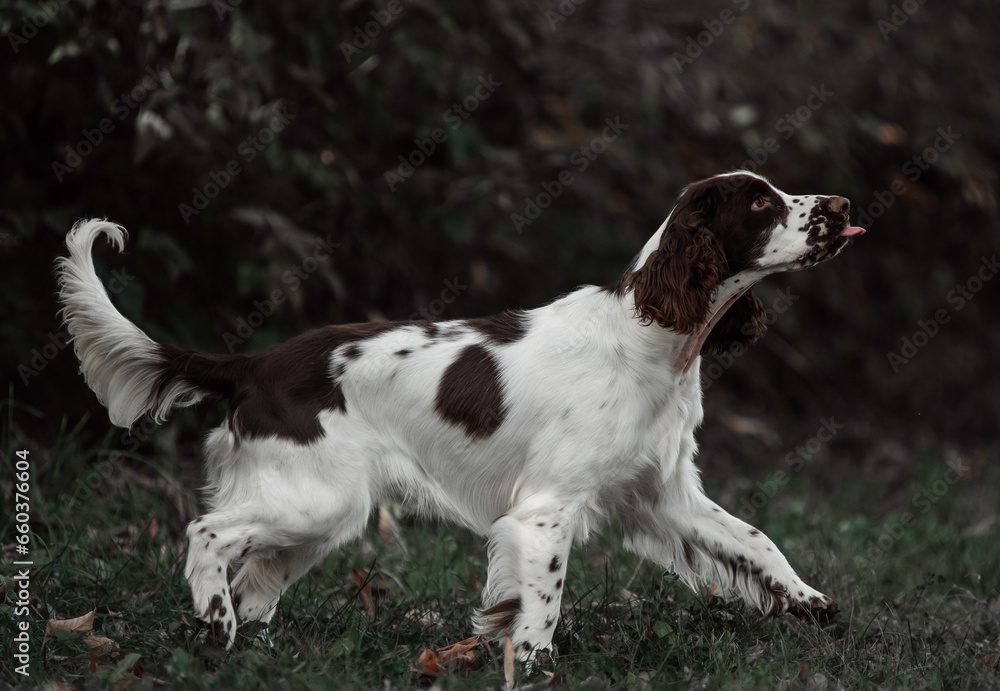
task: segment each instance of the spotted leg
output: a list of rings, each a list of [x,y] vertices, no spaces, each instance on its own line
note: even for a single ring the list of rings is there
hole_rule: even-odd
[[[503,639],[505,632],[510,634],[519,660],[528,660],[537,650],[550,650],[555,626],[558,620],[567,562],[572,542],[572,516],[566,505],[550,498],[534,497],[494,521],[489,532],[489,567],[482,608],[473,619],[477,632],[493,639]]]
[[[259,506],[232,508],[207,514],[188,526],[189,545],[185,575],[189,583],[197,619],[209,628],[216,641],[231,648],[237,624],[234,602],[238,604],[240,617],[246,620],[270,621],[281,593],[320,559],[345,540],[358,535],[368,515],[367,501],[352,502],[334,503],[321,513],[315,506],[299,505],[299,511],[286,510],[280,523],[263,523],[258,520]],[[227,568],[231,562],[247,559],[230,588],[227,582]]]
[[[703,494],[695,471],[691,466],[686,475],[679,469],[679,477],[663,485],[656,501],[646,508],[646,515],[641,521],[632,517],[629,525],[635,526],[626,537],[627,546],[642,555],[666,566],[672,566],[677,574],[690,585],[713,584],[723,592],[735,592],[768,616],[779,616],[787,612],[803,617],[826,619],[836,614],[840,609],[832,599],[804,583],[775,545],[764,533],[726,512]]]
[[[253,543],[253,526],[240,522],[233,512],[219,512],[205,515],[192,522],[187,528],[188,544],[185,574],[191,590],[195,616],[200,625],[208,627],[216,642],[231,647],[237,624],[228,582],[227,569],[229,564],[240,556],[242,551],[250,551]]]

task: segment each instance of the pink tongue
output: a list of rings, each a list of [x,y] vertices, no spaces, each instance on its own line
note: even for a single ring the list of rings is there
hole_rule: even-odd
[[[840,236],[846,236],[850,237],[863,235],[867,231],[863,227],[853,226],[845,229],[841,232]]]

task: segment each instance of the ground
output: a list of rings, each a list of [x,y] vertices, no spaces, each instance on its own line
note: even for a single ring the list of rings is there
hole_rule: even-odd
[[[880,468],[841,473],[849,443],[832,444],[805,464],[773,451],[775,440],[760,441],[759,429],[710,412],[707,427],[752,459],[743,475],[710,460],[726,454],[710,442],[704,452],[708,493],[773,537],[806,581],[839,601],[842,613],[831,623],[820,625],[791,618],[763,619],[736,600],[727,602],[708,591],[692,593],[671,574],[620,549],[613,529],[573,551],[562,615],[554,638],[559,654],[531,669],[516,669],[518,684],[549,683],[577,689],[587,680],[597,688],[994,688],[1000,681],[1000,545],[991,534],[1000,504],[1000,471],[976,464],[976,458],[910,458],[893,466],[885,454]],[[231,653],[197,639],[183,568],[182,524],[197,510],[192,475],[197,451],[168,465],[139,454],[121,454],[117,437],[84,443],[74,431],[65,429],[50,449],[31,449],[33,476],[31,602],[39,618],[71,618],[96,610],[91,632],[44,635],[44,620],[31,628],[31,684],[57,680],[81,688],[105,688],[122,681],[137,689],[165,681],[178,687],[365,688],[503,688],[502,648],[474,648],[471,666],[447,666],[437,679],[414,672],[422,651],[447,646],[471,635],[470,619],[485,575],[485,550],[480,538],[443,523],[375,517],[364,539],[338,551],[288,592],[269,630],[243,626]],[[46,477],[77,478],[58,495]],[[9,655],[0,660],[4,678],[16,681]],[[5,558],[14,559],[13,544],[4,546]],[[13,593],[15,583],[5,576],[3,587]],[[803,437],[800,453],[816,446]],[[17,436],[6,426],[4,443]]]

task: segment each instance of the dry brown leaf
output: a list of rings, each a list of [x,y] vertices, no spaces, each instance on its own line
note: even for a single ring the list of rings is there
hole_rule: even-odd
[[[442,670],[435,651],[429,649],[425,649],[418,659],[417,665],[410,668],[412,671],[425,676],[437,677],[441,675]]]
[[[148,527],[147,532],[150,538],[155,538],[158,532],[158,526],[157,522],[154,517]]]
[[[481,645],[488,650],[485,639],[480,636],[475,636],[437,650],[425,649],[418,660],[417,666],[410,669],[426,676],[438,677],[448,671],[465,668],[476,668],[476,656],[473,650]]]
[[[60,631],[82,634],[89,633],[93,628],[95,609],[86,614],[75,618],[67,619],[49,619],[46,624],[46,636],[54,635],[55,632]]]
[[[105,637],[89,635],[84,635],[81,641],[90,648],[97,649],[101,654],[117,648],[117,643],[112,639]]]
[[[509,633],[505,634],[504,655],[504,672],[505,688],[509,691],[514,688],[515,679],[514,676],[514,668],[515,656],[513,644]]]
[[[88,670],[95,673],[98,669],[98,661],[100,654],[100,649],[96,648],[90,649],[89,659]]]
[[[354,569],[353,585],[359,592],[359,601],[369,620],[374,620],[376,613],[374,603],[373,594],[387,593],[395,584],[390,578],[377,574],[370,578],[370,569]]]
[[[1000,651],[985,655],[981,658],[981,662],[985,665],[989,667],[997,666],[1000,661]]]
[[[365,585],[359,592],[359,599],[366,616],[370,622],[376,618],[376,613],[373,599],[372,599],[369,586]]]
[[[457,657],[464,656],[480,645],[482,637],[478,635],[437,650],[437,656],[441,662],[446,662]]]

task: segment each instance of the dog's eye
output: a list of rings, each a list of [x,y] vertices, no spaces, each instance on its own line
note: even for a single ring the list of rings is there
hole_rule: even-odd
[[[754,201],[752,205],[752,210],[762,210],[771,204],[768,199],[762,195],[758,195]]]

